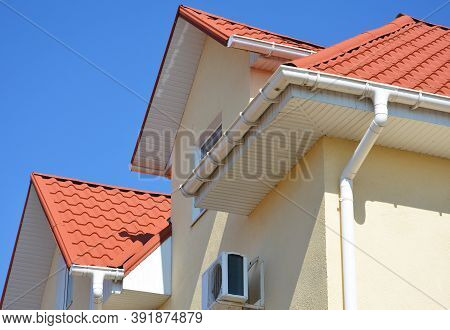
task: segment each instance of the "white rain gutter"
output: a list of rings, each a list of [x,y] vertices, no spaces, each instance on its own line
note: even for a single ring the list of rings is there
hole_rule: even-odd
[[[249,104],[215,145],[199,163],[187,180],[179,187],[186,197],[193,197],[202,185],[231,151],[241,140],[251,127],[255,125],[259,118],[272,103],[278,103],[277,98],[289,84],[293,84],[311,88],[312,90],[321,89],[355,95],[362,97],[370,97],[371,91],[375,88],[384,90],[389,93],[388,101],[411,106],[411,110],[421,107],[432,110],[450,113],[450,97],[422,92],[390,85],[351,78],[282,65],[272,76],[259,93]]]
[[[232,35],[228,40],[227,47],[239,49],[253,52],[262,54],[266,56],[271,56],[278,57],[291,60],[296,59],[314,54],[315,52],[310,50],[274,43],[237,35]]]
[[[102,310],[103,298],[104,295],[103,290],[104,284],[104,280],[111,280],[115,282],[121,282],[124,277],[124,269],[103,267],[90,266],[72,265],[70,269],[70,275],[86,277],[91,277],[92,281],[92,287],[93,305],[94,309],[98,310]]]
[[[450,113],[450,98],[445,96],[422,92],[390,85],[334,75],[305,69],[289,67],[282,65],[273,75],[259,93],[249,104],[214,146],[200,162],[191,175],[179,188],[185,197],[194,197],[202,185],[246,134],[270,105],[278,102],[277,98],[289,84],[293,84],[311,88],[311,90],[321,89],[355,95],[362,98],[370,97],[374,104],[374,118],[347,165],[343,170],[340,181],[341,217],[342,232],[341,237],[343,265],[344,299],[344,309],[356,309],[356,286],[353,201],[353,192],[352,181],[386,123],[388,116],[387,103],[392,102],[407,105],[413,110],[420,107],[441,112]]]

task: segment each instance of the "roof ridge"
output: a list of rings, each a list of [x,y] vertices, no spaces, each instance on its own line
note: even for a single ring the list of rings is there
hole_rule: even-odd
[[[33,178],[33,176],[37,176],[46,177],[69,181],[82,184],[93,185],[106,188],[117,189],[123,191],[141,193],[152,195],[161,195],[166,196],[170,198],[171,194],[167,193],[159,192],[152,191],[127,187],[118,186],[106,184],[74,178],[61,176],[58,175],[41,173],[33,171],[30,176]]]
[[[283,34],[275,32],[274,32],[241,22],[221,16],[211,13],[195,8],[183,5],[180,5],[178,11],[179,13],[181,9],[185,9],[201,13],[212,17],[218,19],[223,19],[235,24],[243,25],[250,28],[261,31],[268,34],[279,36],[279,37],[288,39],[292,41],[311,45],[312,46],[316,47],[325,48],[322,46],[309,41],[302,40]],[[204,23],[218,32],[222,33],[218,30],[213,26],[207,23]]]
[[[31,182],[35,189],[38,198],[46,217],[56,242],[66,263],[68,268],[73,262],[68,249],[59,228],[58,224],[56,220],[56,215],[52,211],[53,208],[50,207],[49,203],[53,203],[53,201],[46,199],[40,183],[36,180],[36,176],[40,176],[41,175],[37,175],[33,172],[31,175]]]
[[[335,44],[334,45],[319,51],[315,54],[295,60],[291,62],[287,64],[292,64],[298,67],[307,67],[330,60],[361,46],[370,41],[383,36],[393,33],[410,24],[417,23],[415,19],[407,15],[398,17],[389,23],[380,27],[367,31]]]
[[[434,23],[428,22],[430,21],[425,21],[424,19],[420,19],[403,13],[399,13],[396,17],[397,18],[399,18],[403,16],[408,16],[410,17],[417,22],[423,23],[429,25],[439,27],[447,30],[450,29],[450,27],[440,24]]]

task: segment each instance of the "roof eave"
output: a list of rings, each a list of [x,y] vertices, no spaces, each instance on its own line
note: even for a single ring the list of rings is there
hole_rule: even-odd
[[[289,66],[281,66],[269,80],[259,93],[242,112],[228,130],[234,132],[240,132],[241,136],[234,139],[243,138],[250,127],[247,124],[247,130],[241,128],[246,125],[240,118],[244,117],[255,123],[284,90],[291,84],[312,88],[313,90],[320,89],[341,93],[345,93],[362,97],[368,97],[367,88],[376,88],[388,90],[392,95],[391,101],[411,106],[412,111],[421,106],[431,110],[450,113],[450,97],[442,95],[423,92],[406,88],[354,78]],[[230,147],[225,133],[210,151],[199,163],[193,171],[191,175],[180,187],[182,193],[187,197],[194,197],[205,181],[197,178],[209,178],[217,167],[217,162],[224,162],[229,153],[233,150],[234,145]]]
[[[3,305],[6,294],[7,289],[11,272],[14,258],[16,253],[18,243],[20,234],[24,219],[26,207],[27,207],[28,202],[30,194],[31,186],[31,182],[29,182],[28,187],[28,189],[21,216],[21,218],[16,236],[12,254],[11,255],[10,261],[7,273],[5,280],[2,294],[0,302],[0,310],[4,309],[3,308]]]

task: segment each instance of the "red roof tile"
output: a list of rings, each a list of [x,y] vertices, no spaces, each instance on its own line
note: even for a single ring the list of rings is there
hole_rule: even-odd
[[[178,12],[180,16],[221,43],[225,45],[230,37],[235,34],[241,36],[290,46],[300,48],[317,51],[323,48],[323,47],[309,42],[303,41],[287,36],[275,33],[241,23],[222,17],[189,7],[181,5]]]
[[[171,206],[170,195],[103,185],[78,180],[33,173],[31,177],[60,249],[69,267],[73,264],[119,268],[123,267],[126,273],[130,271],[152,252],[167,238],[171,235],[171,227],[169,221]]]
[[[436,25],[418,20],[406,15],[400,15],[394,21],[382,27],[361,34],[307,57],[292,61],[291,64],[299,67],[362,79],[369,80],[422,91],[450,96],[450,33],[448,27]]]

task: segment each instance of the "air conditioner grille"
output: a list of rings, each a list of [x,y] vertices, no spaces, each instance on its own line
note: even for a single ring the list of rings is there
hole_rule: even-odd
[[[219,262],[214,267],[212,273],[212,293],[215,301],[219,296],[221,291],[222,283],[222,268]]]

